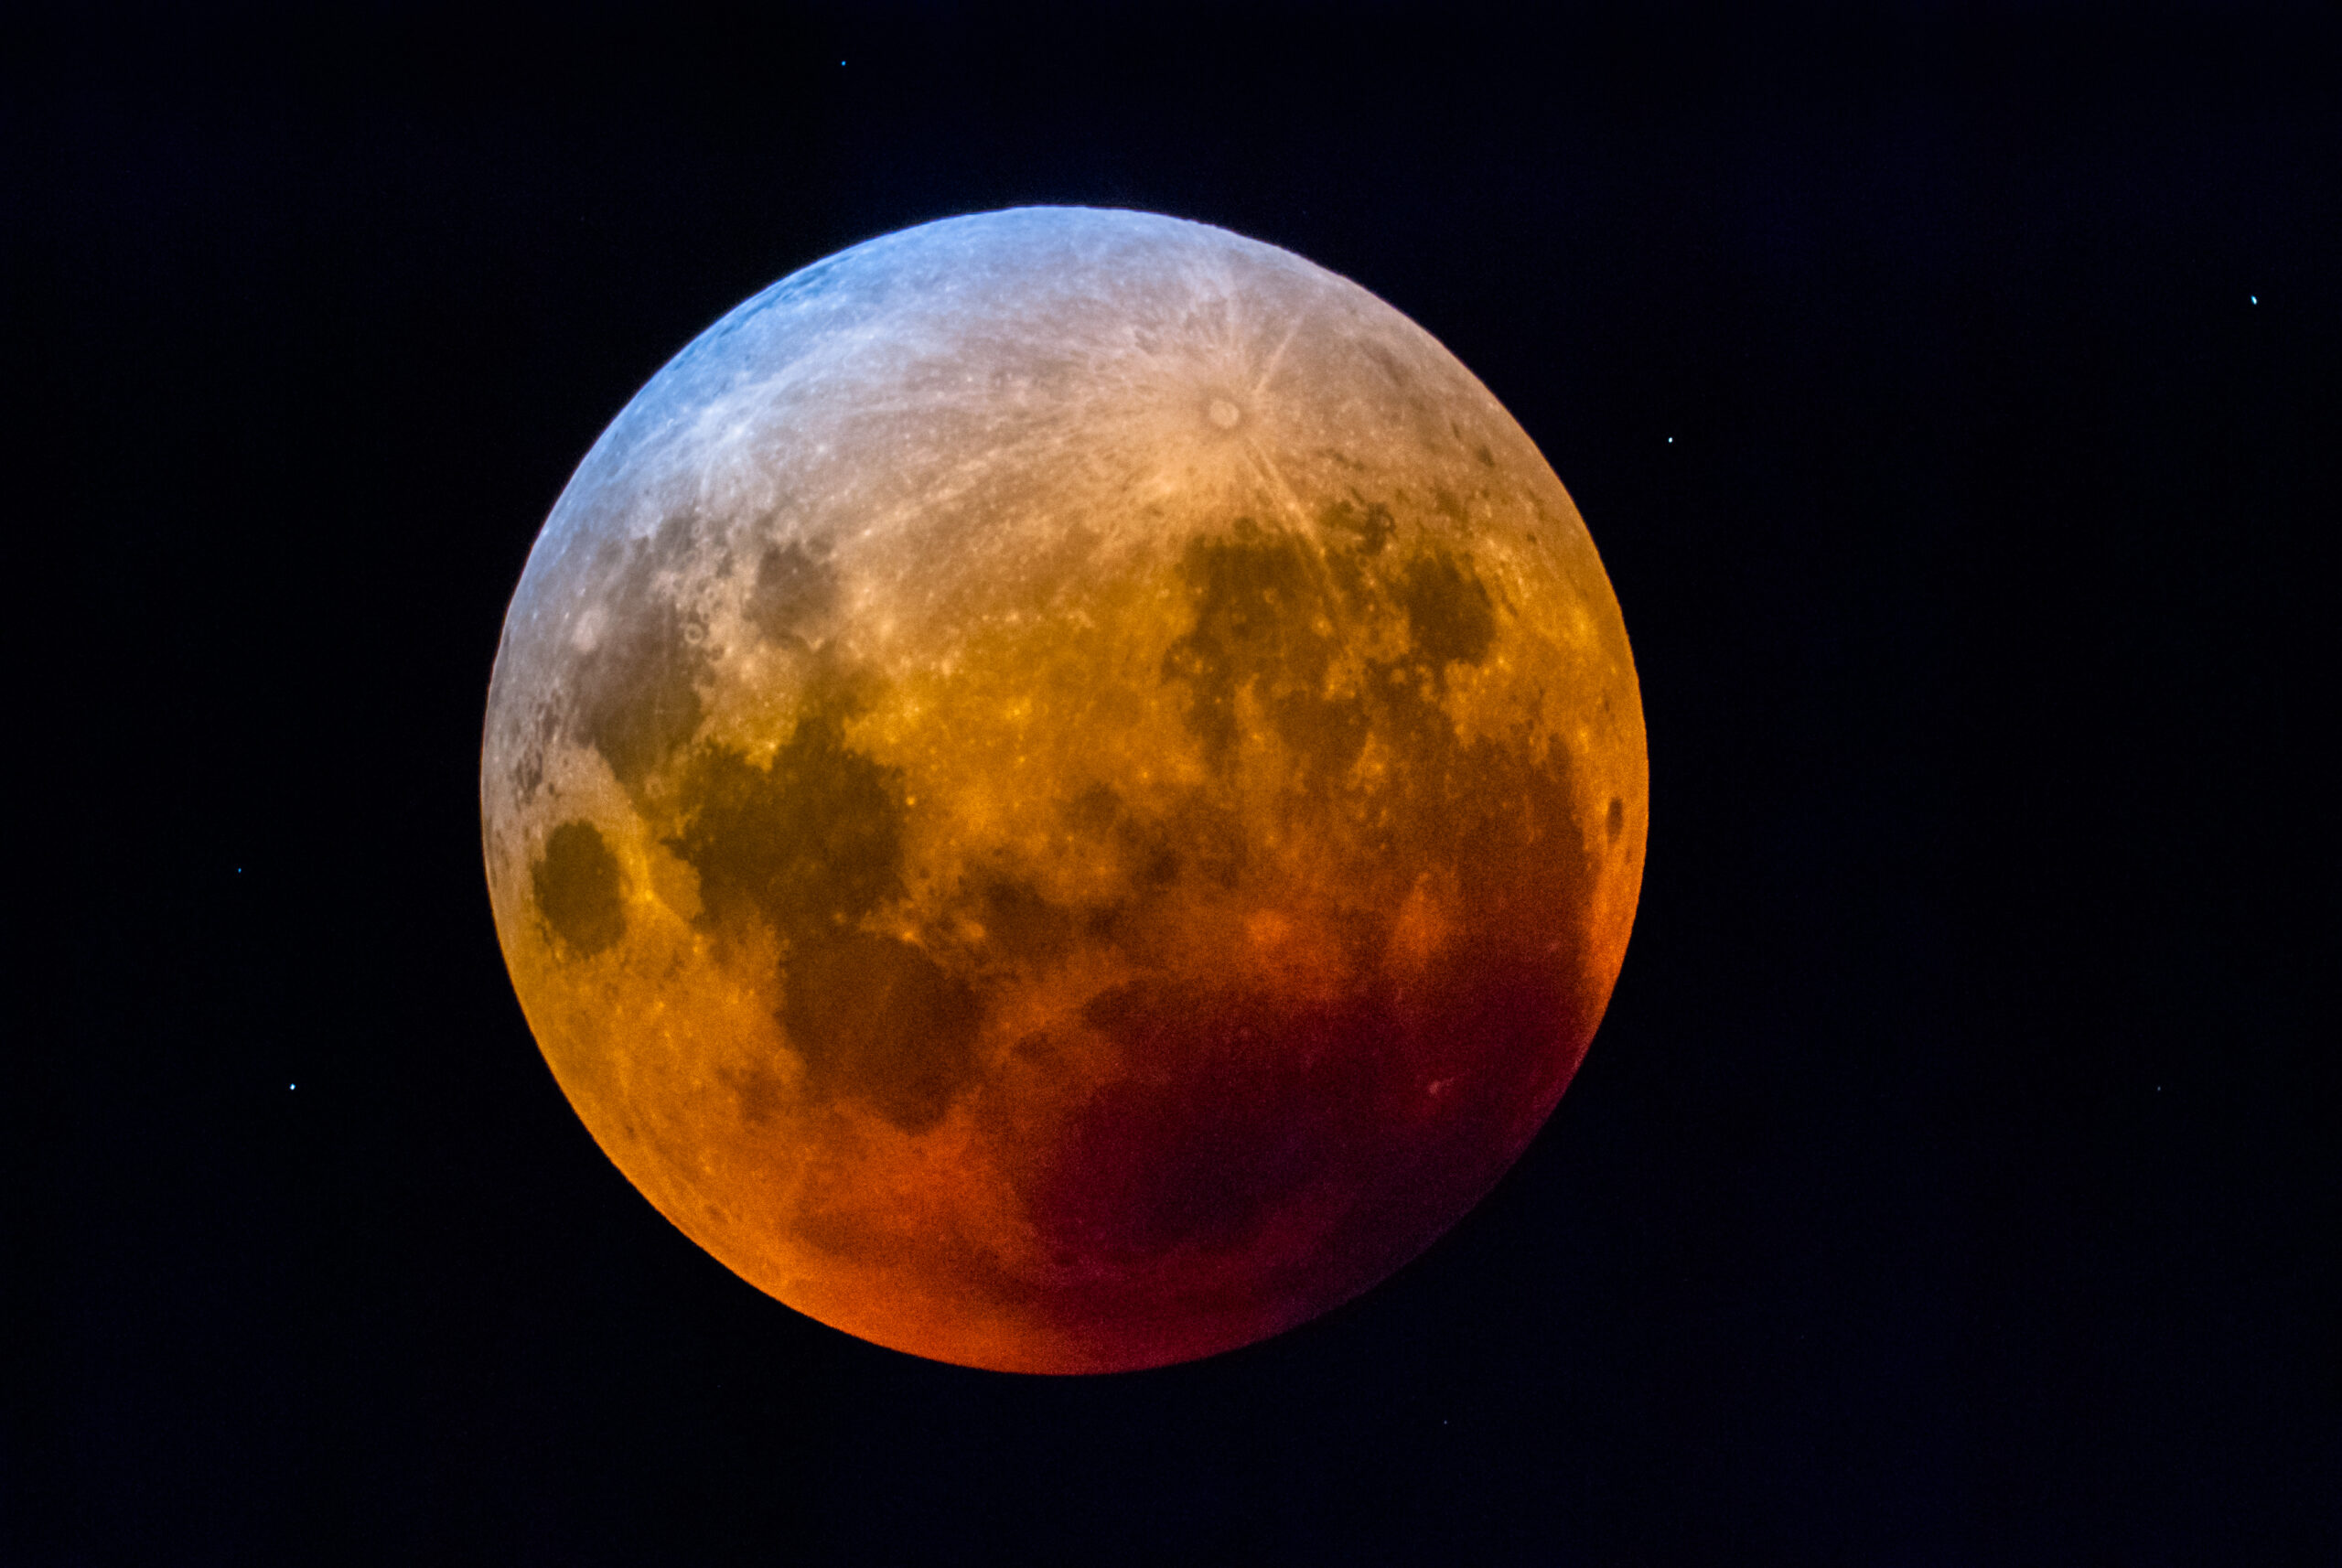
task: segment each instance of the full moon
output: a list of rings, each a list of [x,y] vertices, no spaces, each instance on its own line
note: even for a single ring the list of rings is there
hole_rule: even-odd
[[[1060,1374],[1162,1366],[1260,1341],[1359,1294],[1425,1249],[1487,1194],[1546,1121],[1584,1056],[1620,970],[1640,886],[1649,806],[1644,722],[1622,615],[1578,510],[1529,436],[1434,338],[1359,286],[1280,249],[1198,223],[1130,211],[1037,208],[949,220],[871,241],[792,274],[725,316],[653,377],[594,445],[545,521],[508,611],[489,694],[480,783],[486,874],[508,969],[544,1058],[598,1145],[664,1216],[737,1274],[803,1314],[886,1347],[973,1367]]]

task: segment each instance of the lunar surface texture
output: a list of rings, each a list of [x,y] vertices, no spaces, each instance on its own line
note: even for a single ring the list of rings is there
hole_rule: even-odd
[[[1551,1114],[1596,1029],[1627,948],[1643,865],[1649,789],[1639,693],[1617,603],[1574,502],[1521,428],[1439,342],[1363,289],[1290,253],[1211,227],[1131,211],[1028,208],[942,221],[872,241],[792,274],[717,321],[654,377],[595,444],[546,521],[509,609],[489,695],[480,788],[486,867],[502,952],[542,1052],[592,1136],[663,1215],[746,1280],[821,1322],[905,1352],[982,1368],[1065,1373],[1155,1367],[1256,1342],[1353,1297],[1425,1249],[1488,1192]]]

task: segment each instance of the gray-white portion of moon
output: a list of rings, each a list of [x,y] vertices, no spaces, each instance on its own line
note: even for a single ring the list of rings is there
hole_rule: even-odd
[[[500,915],[522,909],[529,855],[558,817],[616,817],[659,788],[659,764],[696,736],[768,755],[775,711],[807,676],[810,651],[892,672],[950,662],[959,643],[993,622],[1042,612],[1067,584],[1122,577],[1245,515],[1305,535],[1321,535],[1323,497],[1404,495],[1446,516],[1494,592],[1577,621],[1543,629],[1598,662],[1624,665],[1584,607],[1611,603],[1606,577],[1570,499],[1528,438],[1480,383],[1428,334],[1358,285],[1284,251],[1205,225],[1127,211],[1037,207],[952,220],[876,239],[797,273],[727,314],[658,373],[596,442],[552,510],[510,607],[491,686],[482,800],[490,880]],[[1630,671],[1591,671],[1595,684],[1631,690]]]

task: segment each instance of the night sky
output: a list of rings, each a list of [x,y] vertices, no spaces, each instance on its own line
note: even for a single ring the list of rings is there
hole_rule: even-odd
[[[524,24],[362,5],[328,22],[255,10],[23,14],[0,91],[5,246],[30,556],[17,581],[27,1006],[11,1037],[4,1559],[12,1563],[2332,1563],[2342,1552],[2342,1312],[2330,829],[2310,826],[2309,757],[2333,703],[2311,636],[2329,629],[2342,374],[2342,52],[2307,8],[1898,5],[1721,23],[1687,9],[1520,30],[1490,9],[1353,5],[822,7],[692,24],[587,5]],[[754,1291],[669,1226],[596,1150],[535,1050],[498,953],[478,845],[479,725],[501,617],[538,526],[591,442],[657,367],[733,304],[840,247],[933,218],[1032,202],[1138,207],[1226,226],[1348,274],[1430,329],[1508,405],[1577,499],[1626,612],[1649,726],[1653,827],[1635,942],[1590,1058],[1542,1137],[1483,1207],[1390,1283],[1309,1327],[1209,1362],[1106,1379],[1034,1380],[921,1362],[823,1328]]]

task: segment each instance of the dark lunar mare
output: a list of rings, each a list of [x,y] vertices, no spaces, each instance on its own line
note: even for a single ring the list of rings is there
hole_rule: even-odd
[[[615,945],[625,934],[622,870],[596,828],[582,820],[560,824],[549,834],[543,853],[532,865],[532,888],[540,912],[552,933],[575,956],[591,958]]]
[[[806,647],[814,639],[818,628],[834,613],[841,595],[837,571],[827,560],[793,540],[785,545],[768,546],[760,557],[752,589],[744,607],[747,619],[767,640]]]
[[[735,921],[760,922],[783,943],[781,1025],[804,1064],[806,1090],[817,1101],[853,1098],[910,1133],[934,1126],[972,1079],[983,1012],[976,992],[916,945],[859,929],[867,917],[902,895],[904,806],[900,774],[845,744],[843,725],[862,703],[847,682],[829,676],[818,682],[790,736],[765,767],[719,745],[700,747],[686,768],[680,793],[682,829],[666,843],[699,873],[704,928],[719,933]],[[771,1101],[770,1090],[753,1083],[743,1091],[747,1112]]]

